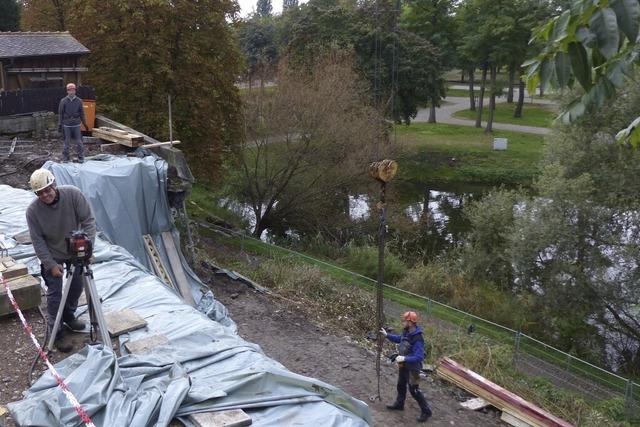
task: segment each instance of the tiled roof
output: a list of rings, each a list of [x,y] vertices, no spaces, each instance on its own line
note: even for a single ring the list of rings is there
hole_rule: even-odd
[[[0,32],[0,58],[43,56],[76,54],[87,54],[91,52],[67,32]]]

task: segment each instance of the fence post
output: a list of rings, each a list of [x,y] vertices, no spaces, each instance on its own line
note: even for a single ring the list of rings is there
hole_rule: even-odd
[[[626,411],[625,411],[629,419],[630,421],[633,415],[632,413],[633,409],[633,383],[631,379],[628,379],[625,390],[625,407]]]
[[[521,334],[522,333],[518,330],[515,335],[514,348],[514,363],[518,362],[517,361],[520,348]]]
[[[244,233],[242,233],[240,234],[241,238],[241,252],[244,252]]]
[[[566,354],[565,372],[569,372],[569,370],[571,362],[571,356],[568,354]]]
[[[426,311],[427,316],[430,316],[432,311],[432,301],[429,297],[427,300],[427,304]]]

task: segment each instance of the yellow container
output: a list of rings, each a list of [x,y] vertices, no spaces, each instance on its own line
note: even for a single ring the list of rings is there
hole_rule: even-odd
[[[83,124],[81,128],[82,131],[90,131],[94,128],[95,124],[96,110],[96,100],[83,100],[83,105],[84,113],[87,125],[90,129],[86,129]]]

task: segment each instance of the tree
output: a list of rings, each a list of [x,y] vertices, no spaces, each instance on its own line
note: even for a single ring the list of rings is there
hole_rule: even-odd
[[[237,32],[241,49],[244,53],[247,69],[247,75],[249,82],[249,90],[251,90],[253,78],[257,73],[260,77],[261,88],[263,87],[265,79],[269,78],[274,74],[278,59],[278,49],[276,37],[276,28],[272,18],[263,18],[256,14],[249,19],[240,23]]]
[[[19,31],[20,27],[20,4],[15,0],[0,0],[0,31]]]
[[[242,137],[240,101],[235,81],[240,71],[240,56],[226,19],[237,12],[237,5],[231,1],[217,1],[207,0],[195,3],[185,0],[166,2],[131,1],[127,2],[108,2],[90,0],[81,2],[59,2],[66,6],[64,20],[66,28],[93,53],[88,58],[89,71],[85,81],[95,87],[99,97],[101,109],[114,118],[159,139],[168,139],[167,95],[171,94],[173,103],[174,135],[183,141],[185,150],[195,170],[208,171],[221,162],[221,153],[232,149]],[[38,3],[31,2],[25,12],[32,29],[51,30],[56,21],[53,7],[41,14],[34,8]],[[212,180],[214,176],[208,173],[200,178]]]
[[[273,16],[272,15],[272,5],[271,0],[258,0],[257,3],[256,14],[260,17],[264,18]]]
[[[283,0],[283,12],[287,12],[291,10],[299,8],[298,7],[298,0]]]
[[[444,71],[452,66],[455,59],[454,39],[455,24],[451,14],[453,5],[451,0],[411,0],[403,10],[401,26],[423,38],[438,51],[437,57],[431,57],[430,61],[426,61],[429,69],[427,86],[428,90],[427,97],[430,108],[429,123],[436,123],[436,107],[440,107],[440,101],[445,95]],[[407,54],[414,54],[417,52],[407,52]]]
[[[536,326],[535,331],[562,348],[601,363],[621,368],[632,375],[640,372],[640,314],[638,310],[640,269],[637,262],[640,251],[640,204],[637,197],[640,187],[637,177],[640,172],[640,151],[631,151],[615,142],[614,135],[621,126],[640,114],[640,90],[635,86],[630,86],[621,92],[618,98],[568,125],[559,125],[553,129],[545,154],[542,173],[535,186],[536,197],[502,191],[481,201],[470,213],[474,227],[465,259],[471,275],[490,279],[521,298],[533,301],[537,309],[527,321]]]
[[[22,28],[29,31],[65,31],[69,29],[67,24],[70,12],[75,9],[76,5],[81,2],[78,0],[25,0],[21,2],[23,7],[22,18]]]
[[[570,8],[565,10],[549,22],[535,30],[533,39],[543,46],[535,58],[527,62],[527,86],[530,90],[539,85],[542,89],[551,82],[561,89],[572,88],[577,83],[583,89],[560,114],[560,119],[566,123],[572,122],[587,112],[599,108],[608,100],[614,97],[617,91],[625,86],[640,58],[637,52],[637,42],[640,25],[640,4],[638,0],[613,0],[609,2],[595,2],[587,0],[579,0]],[[621,140],[628,140],[635,148],[640,142],[640,131],[635,123],[619,136]]]
[[[238,151],[239,163],[233,187],[235,194],[250,204],[257,220],[253,234],[259,237],[267,227],[283,231],[293,225],[304,225],[300,229],[308,229],[319,222],[324,222],[327,214],[335,209],[337,196],[360,179],[364,179],[368,162],[385,155],[387,144],[382,129],[382,120],[371,104],[367,94],[367,87],[354,69],[352,62],[344,52],[336,52],[318,57],[311,73],[290,67],[285,62],[279,66],[278,87],[270,96],[261,98],[259,93],[248,99],[246,115],[246,145]]]

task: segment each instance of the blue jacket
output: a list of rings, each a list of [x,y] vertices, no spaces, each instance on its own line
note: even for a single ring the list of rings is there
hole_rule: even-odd
[[[417,326],[414,332],[410,333],[404,329],[402,335],[388,334],[387,338],[392,342],[399,344],[403,341],[407,341],[408,350],[406,355],[404,364],[407,369],[418,371],[422,369],[422,363],[424,359],[424,339],[422,334],[423,332],[421,328]]]

